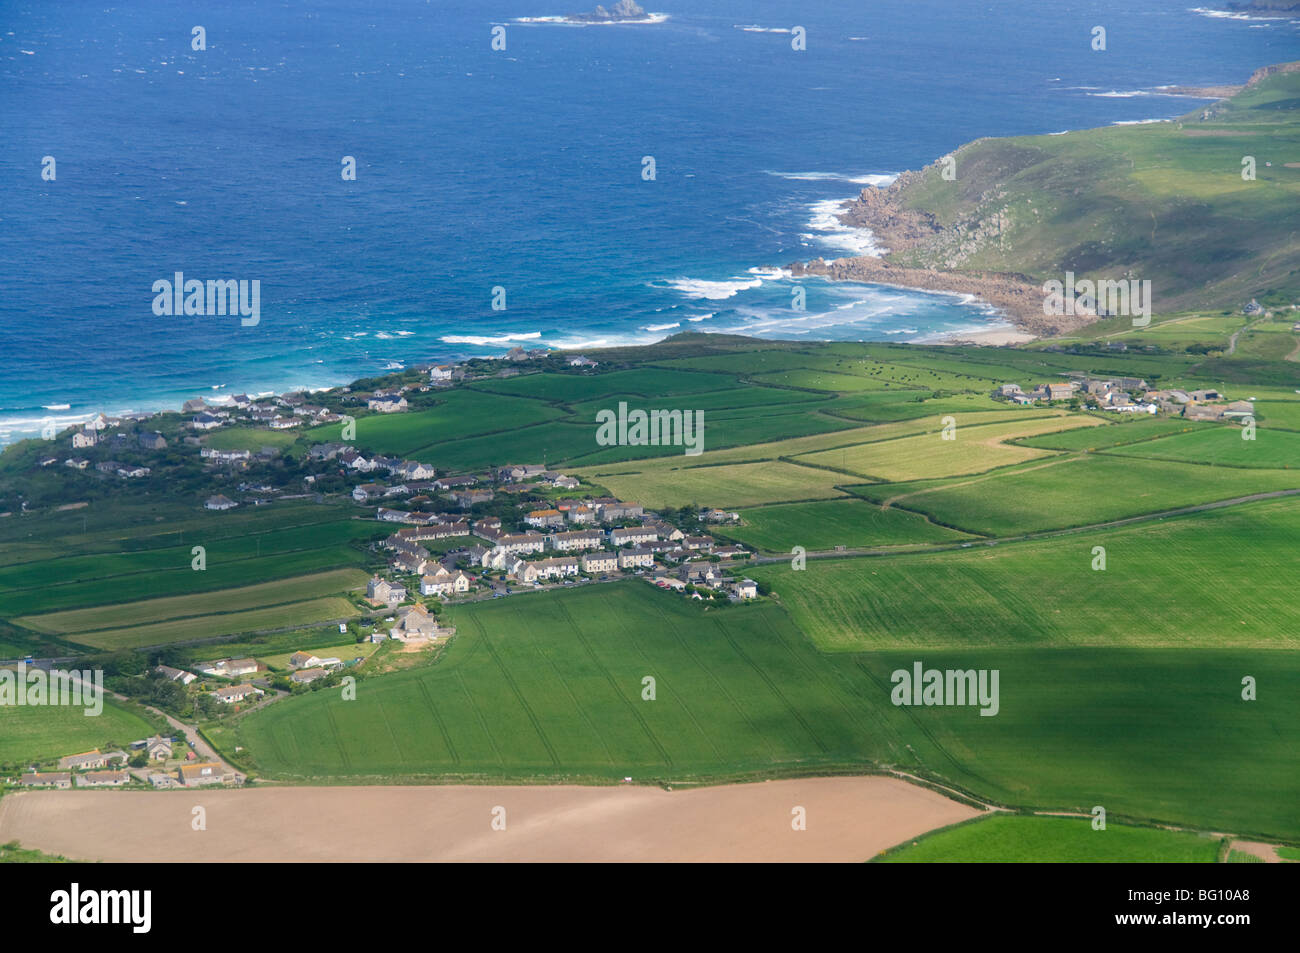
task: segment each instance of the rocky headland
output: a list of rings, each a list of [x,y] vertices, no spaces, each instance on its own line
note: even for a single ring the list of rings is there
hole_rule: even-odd
[[[941,228],[930,214],[903,205],[902,196],[921,178],[922,172],[904,172],[888,188],[865,187],[858,197],[846,203],[838,219],[844,225],[872,230],[878,244],[888,249],[884,257],[857,256],[828,260],[818,258],[808,262],[794,262],[788,266],[792,276],[814,275],[839,280],[876,283],[937,292],[973,295],[1002,311],[1017,328],[1035,336],[1049,336],[1063,333],[1095,320],[1094,315],[1044,315],[1042,286],[1023,274],[953,270],[949,268],[908,266],[889,261],[888,254],[931,245],[947,237],[959,241],[957,230]]]

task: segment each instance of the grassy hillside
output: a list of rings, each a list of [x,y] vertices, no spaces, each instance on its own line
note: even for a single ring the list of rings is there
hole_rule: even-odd
[[[1201,307],[1239,308],[1253,296],[1278,305],[1300,301],[1300,239],[1295,230],[1300,208],[1300,72],[1281,72],[1258,79],[1232,99],[1199,108],[1174,122],[1084,130],[1061,135],[978,140],[955,151],[956,179],[945,180],[941,163],[929,167],[901,187],[897,199],[903,208],[929,216],[939,231],[893,256],[896,263],[933,267],[1023,273],[1040,282],[1073,271],[1080,277],[1150,279],[1157,313]],[[1243,180],[1243,157],[1255,159],[1255,180]]]

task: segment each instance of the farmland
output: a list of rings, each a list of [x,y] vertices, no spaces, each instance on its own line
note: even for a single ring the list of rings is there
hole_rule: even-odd
[[[204,594],[151,600],[139,603],[123,603],[108,607],[67,611],[18,619],[22,624],[41,632],[64,634],[111,628],[129,624],[140,624],[261,607],[326,595],[363,586],[366,580],[365,574],[352,570],[342,570],[310,576],[286,579],[271,583]]]
[[[402,414],[370,416],[357,420],[356,443],[376,453],[415,456],[424,448],[451,440],[524,427],[561,416],[561,412],[541,402],[465,389],[449,393],[443,402],[431,409]],[[312,436],[317,441],[338,441],[343,427],[337,424],[316,428]]]
[[[740,510],[740,522],[710,525],[712,535],[774,555],[737,566],[765,595],[751,604],[698,603],[634,579],[441,607],[458,634],[439,652],[406,654],[403,666],[361,665],[356,700],[343,704],[334,690],[307,692],[202,725],[222,753],[259,777],[296,784],[635,781],[682,784],[897,768],[1011,807],[1074,812],[1106,804],[1116,838],[1081,842],[1070,824],[1015,817],[952,829],[886,855],[889,861],[960,855],[999,861],[1019,852],[1065,860],[1214,859],[1211,840],[1158,837],[1124,819],[1300,840],[1294,809],[1294,751],[1300,743],[1300,616],[1289,583],[1300,522],[1300,498],[1267,499],[1116,527],[1109,522],[1300,488],[1299,404],[1265,347],[1242,359],[1265,381],[1246,390],[1198,376],[1201,356],[855,344],[750,344],[720,337],[717,342],[592,353],[608,371],[518,373],[419,394],[408,413],[358,417],[357,448],[429,461],[443,474],[537,461],[582,479],[578,491],[547,488],[504,501],[507,511],[566,496],[613,496],[655,509],[697,506]],[[296,649],[352,658],[374,650],[325,623],[361,614],[350,596],[384,558],[369,545],[392,530],[345,496],[351,484],[334,472],[332,491],[214,514],[176,494],[129,494],[0,522],[0,641],[9,656],[39,645],[55,655],[133,649],[180,666],[220,655],[253,655],[281,674]],[[1075,370],[1166,377],[1161,386],[1222,387],[1234,400],[1257,395],[1261,422],[1253,444],[1234,425],[1013,405],[988,396],[996,381],[1033,382]],[[982,718],[971,708],[904,708],[889,704],[890,674],[920,659],[927,665],[998,669],[1003,687],[998,718]],[[682,447],[598,446],[594,415],[617,406],[705,412],[704,453],[686,457]],[[1168,342],[1232,333],[1241,321],[1194,314],[1154,324],[1151,333]],[[290,468],[340,429],[327,426],[276,437]],[[90,747],[108,738],[75,736],[55,723],[30,746]],[[210,445],[257,445],[258,430],[207,436]],[[1259,701],[1239,699],[1244,674],[1261,678]],[[703,531],[693,514],[675,513],[686,532]],[[207,568],[191,569],[192,547],[202,545]],[[806,569],[790,566],[793,548],[808,550]],[[956,440],[941,438],[946,416],[956,418]],[[438,551],[466,544],[464,537],[428,545]],[[655,679],[654,701],[642,699],[645,676]]]
[[[50,542],[38,543],[0,540],[0,553],[15,559],[0,558],[0,616],[13,617],[81,607],[211,591],[361,564],[364,555],[353,545],[383,532],[374,523],[351,519],[353,513],[336,505],[314,506],[288,504],[272,509],[234,511],[227,514],[196,513],[165,505],[152,508],[153,515],[136,523],[133,508],[120,505],[87,516],[90,533],[67,527],[67,519],[52,521]],[[193,571],[193,545],[205,547],[207,569]],[[116,528],[96,532],[90,519],[118,520]]]
[[[901,555],[885,559],[817,560],[801,573],[784,566],[755,566],[747,572],[758,581],[769,584],[801,628],[824,651],[856,651],[907,645],[918,649],[1030,646],[1129,646],[1204,649],[1224,647],[1295,648],[1300,644],[1300,610],[1288,589],[1275,583],[1290,562],[1295,534],[1300,533],[1300,499],[1287,499],[1242,505],[1183,518],[1145,523],[1119,529],[946,553]],[[1114,598],[1142,608],[1142,624],[1114,608]],[[1232,585],[1207,585],[1200,570],[1209,564]],[[1095,546],[1105,547],[1106,569],[1093,569]]]
[[[1177,433],[1189,432],[1198,428],[1212,425],[1196,424],[1175,418],[1161,417],[1144,417],[1124,420],[1088,430],[1079,429],[1042,434],[1025,438],[1016,442],[1025,446],[1044,449],[1074,451],[1088,450],[1093,451],[1134,444]]]
[[[232,740],[253,752],[257,769],[273,777],[359,779],[437,777],[596,778],[746,775],[768,768],[845,764],[860,758],[902,755],[861,701],[861,689],[841,680],[775,606],[752,606],[738,611],[707,613],[637,582],[456,609],[448,614],[460,633],[441,664],[361,683],[355,702],[341,704],[328,692],[272,706],[240,722]],[[641,699],[644,675],[657,678],[655,701]]]
[[[82,708],[54,706],[32,707],[0,706],[0,767],[25,768],[35,761],[43,761],[100,747],[108,751],[113,745],[124,746],[135,740],[152,735],[156,729],[142,717],[107,698],[102,713],[96,716],[87,716]]]
[[[742,511],[743,526],[726,526],[718,532],[767,552],[790,553],[793,547],[801,546],[808,550],[830,550],[837,546],[856,548],[938,542],[965,539],[966,535],[925,521],[923,517],[898,509],[884,509],[860,500],[840,499],[821,502],[772,505]]]
[[[215,638],[221,636],[271,629],[294,628],[332,620],[352,618],[358,614],[356,609],[348,600],[338,597],[326,597],[249,610],[168,620],[151,624],[110,629],[99,629],[66,635],[67,640],[82,645],[109,650],[165,645],[176,642]]]
[[[927,835],[878,857],[884,863],[932,863],[936,862],[995,863],[1037,862],[1042,863],[1215,863],[1222,839],[1183,831],[1173,831],[1108,823],[1104,831],[1093,830],[1091,818],[1078,818],[1004,815],[983,818]]]
[[[1239,428],[1218,426],[1166,437],[1124,449],[1125,453],[1143,457],[1233,467],[1243,467],[1267,469],[1300,468],[1300,433],[1282,430],[1271,431],[1266,428],[1257,428],[1254,439],[1243,439],[1243,432]]]
[[[661,468],[650,471],[603,475],[598,480],[613,493],[626,499],[635,499],[649,506],[713,505],[731,507],[755,506],[766,503],[843,496],[838,487],[843,482],[857,480],[842,474],[780,461],[684,468],[674,470]]]
[[[981,476],[941,481],[855,486],[853,492],[872,500],[922,513],[935,521],[971,533],[999,536],[1080,526],[1300,487],[1300,473],[1293,470],[1232,469],[1096,454],[1068,456]]]
[[[956,416],[953,439],[936,439],[932,436],[906,438],[802,455],[795,458],[795,462],[840,469],[869,480],[899,481],[974,473],[1038,458],[1048,455],[1042,451],[1007,445],[1007,441],[1043,433],[1098,426],[1096,418],[1080,415],[989,424],[967,429]]]
[[[708,611],[636,582],[609,591],[581,590],[454,610],[460,634],[440,664],[362,682],[353,703],[322,692],[272,705],[220,730],[218,743],[243,746],[252,771],[298,782],[412,781],[429,778],[488,780],[684,780],[840,770],[883,762],[935,776],[992,799],[1047,809],[1085,811],[1102,802],[1115,820],[1127,817],[1299,836],[1288,772],[1300,734],[1295,698],[1300,686],[1300,654],[1273,650],[1195,651],[997,647],[986,640],[977,648],[925,651],[927,666],[1001,669],[1001,710],[997,718],[981,718],[973,708],[896,708],[888,703],[890,672],[917,659],[915,651],[821,654],[774,605]],[[1248,706],[1238,697],[1242,673],[1265,672],[1273,691]],[[656,679],[656,698],[642,700],[643,677]]]

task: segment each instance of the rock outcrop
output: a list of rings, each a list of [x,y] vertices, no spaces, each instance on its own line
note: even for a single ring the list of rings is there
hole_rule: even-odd
[[[595,9],[589,13],[573,14],[568,19],[575,21],[608,21],[642,19],[647,15],[645,10],[633,0],[619,0],[614,4],[612,9],[608,10],[602,5],[597,5]]]

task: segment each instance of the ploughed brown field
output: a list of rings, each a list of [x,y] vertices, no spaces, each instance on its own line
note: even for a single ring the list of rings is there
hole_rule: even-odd
[[[372,861],[864,861],[884,849],[935,828],[965,820],[979,811],[893,777],[855,777],[772,781],[673,791],[645,787],[511,786],[272,787],[237,790],[23,792],[0,799],[0,842],[12,841],[74,859],[123,862]],[[206,808],[206,830],[191,829],[194,807]],[[806,830],[792,829],[795,806],[806,809]],[[493,810],[505,808],[506,830],[492,829]]]

